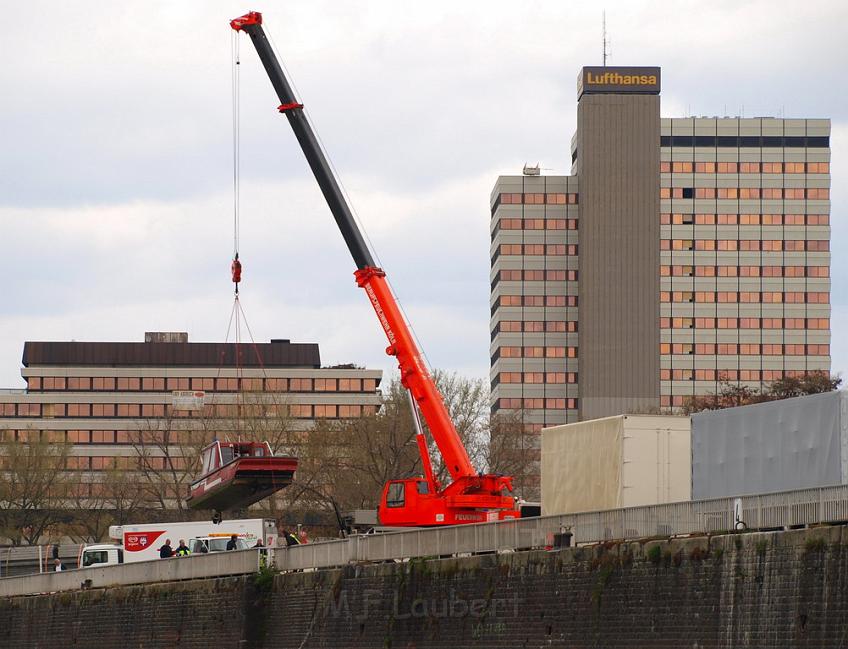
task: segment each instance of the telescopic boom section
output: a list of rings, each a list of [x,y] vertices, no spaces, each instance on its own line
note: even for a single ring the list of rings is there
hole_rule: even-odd
[[[388,339],[387,353],[396,357],[400,368],[402,384],[410,391],[421,412],[440,451],[453,480],[477,476],[446,409],[442,397],[423,361],[421,354],[392,294],[383,271],[375,263],[303,110],[302,104],[298,103],[263,29],[261,13],[251,12],[230,22],[233,29],[248,33],[281,103],[279,110],[285,114],[290,124],[357,266],[356,281],[366,292]]]

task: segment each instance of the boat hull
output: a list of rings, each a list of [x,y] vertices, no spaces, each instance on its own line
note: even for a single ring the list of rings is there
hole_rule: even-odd
[[[189,497],[186,504],[192,509],[208,509],[220,511],[245,508],[290,485],[298,464],[296,457],[243,457],[236,459],[208,474],[191,484]]]

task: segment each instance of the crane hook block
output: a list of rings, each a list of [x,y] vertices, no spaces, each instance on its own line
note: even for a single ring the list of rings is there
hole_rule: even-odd
[[[232,277],[232,281],[237,284],[241,281],[241,277],[242,267],[241,263],[238,259],[238,255],[232,262],[231,267]]]
[[[253,11],[234,19],[230,23],[231,27],[236,31],[240,31],[244,27],[250,25],[262,25],[262,13]]]

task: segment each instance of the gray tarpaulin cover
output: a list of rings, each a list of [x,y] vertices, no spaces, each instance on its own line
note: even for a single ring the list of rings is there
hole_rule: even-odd
[[[704,412],[692,416],[692,498],[696,500],[809,488],[845,483],[848,472],[848,417],[846,393],[833,392],[723,410]]]

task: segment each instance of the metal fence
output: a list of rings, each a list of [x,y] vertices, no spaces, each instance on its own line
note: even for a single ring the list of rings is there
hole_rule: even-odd
[[[83,588],[98,588],[218,577],[254,573],[258,571],[260,557],[256,549],[205,554],[184,558],[163,559],[95,568],[76,569],[0,579],[0,597],[7,597],[76,590]]]
[[[831,487],[740,497],[626,508],[622,509],[415,530],[352,537],[348,539],[294,546],[276,554],[276,566],[282,570],[326,568],[355,563],[379,562],[433,556],[450,556],[552,547],[555,534],[567,531],[572,534],[572,542],[579,544],[660,536],[664,537],[745,529],[778,529],[825,523],[848,522],[848,484]]]
[[[49,571],[53,570],[53,555],[52,551],[53,545],[8,547],[0,549],[0,577],[9,577]],[[77,567],[80,553],[84,546],[80,544],[62,544],[59,548],[59,557],[66,568]]]
[[[355,536],[346,539],[313,543],[285,548],[218,553],[171,560],[160,560],[100,568],[0,579],[0,597],[75,589],[86,579],[95,587],[214,577],[256,572],[263,561],[283,571],[331,568],[356,563],[373,563],[425,557],[443,557],[544,548],[553,546],[555,534],[567,531],[572,534],[572,542],[579,544],[650,537],[663,537],[744,529],[777,529],[819,524],[848,522],[848,484],[830,487],[742,497],[667,504],[573,514]]]

